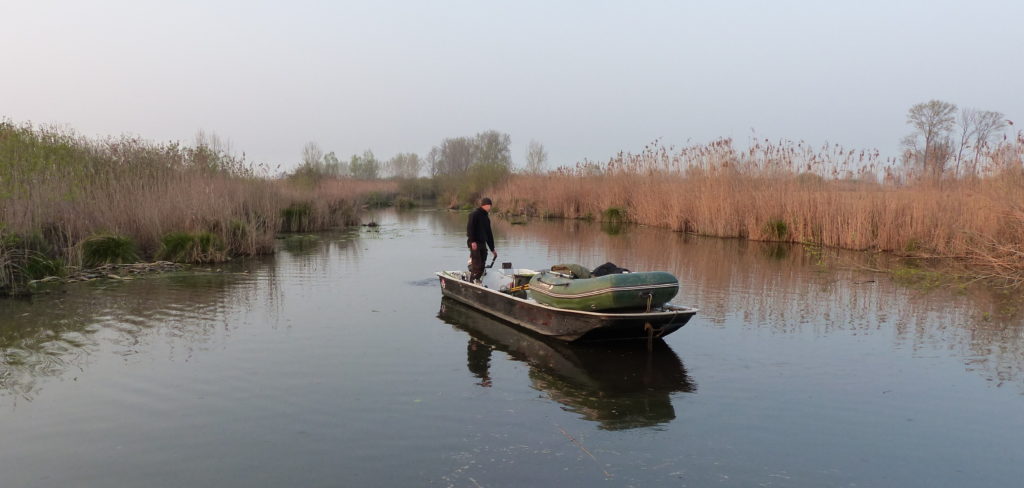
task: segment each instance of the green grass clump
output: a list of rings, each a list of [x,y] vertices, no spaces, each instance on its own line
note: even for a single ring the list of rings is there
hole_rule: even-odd
[[[190,233],[186,232],[173,232],[164,236],[161,241],[161,249],[158,254],[159,258],[170,261],[186,263],[206,263],[226,261],[228,259],[227,252],[222,239],[218,236],[209,232]]]
[[[602,212],[602,220],[606,222],[627,222],[627,209],[620,207],[610,207]]]
[[[785,240],[789,234],[788,224],[783,219],[771,219],[765,225],[763,231],[768,237],[774,240]]]
[[[407,197],[397,197],[394,202],[394,206],[398,209],[411,209],[417,206],[416,202],[412,199]]]
[[[22,271],[27,279],[32,280],[40,279],[52,276],[66,276],[66,267],[64,261],[59,259],[51,259],[39,253],[30,252],[22,269]]]
[[[82,257],[82,265],[89,267],[93,267],[105,264],[120,264],[137,262],[139,258],[134,241],[129,237],[112,234],[99,234],[88,237],[81,243]]]
[[[282,221],[281,230],[284,232],[301,232],[307,230],[311,227],[312,206],[307,202],[302,203],[294,203],[285,208],[281,212]]]

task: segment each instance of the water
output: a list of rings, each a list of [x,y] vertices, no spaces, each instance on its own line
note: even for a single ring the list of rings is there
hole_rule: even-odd
[[[682,279],[679,303],[702,308],[692,321],[650,352],[632,347],[572,347],[521,334],[466,307],[442,299],[432,271],[464,267],[464,214],[426,211],[375,215],[381,227],[285,243],[276,257],[242,262],[196,274],[158,276],[135,281],[78,284],[29,301],[0,301],[0,485],[5,487],[214,486],[762,486],[1017,486],[1024,473],[1024,333],[1017,299],[994,291],[973,288],[929,290],[896,284],[886,275],[863,271],[878,264],[858,254],[825,253],[798,247],[690,237],[658,229],[557,220],[516,225],[495,218],[499,259],[524,268],[576,261],[593,267],[608,260],[630,269],[667,269]]]

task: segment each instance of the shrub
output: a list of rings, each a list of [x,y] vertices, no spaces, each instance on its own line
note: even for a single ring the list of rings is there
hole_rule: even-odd
[[[129,237],[112,234],[99,234],[88,237],[81,244],[83,266],[92,267],[107,264],[135,263],[139,259],[134,241]]]

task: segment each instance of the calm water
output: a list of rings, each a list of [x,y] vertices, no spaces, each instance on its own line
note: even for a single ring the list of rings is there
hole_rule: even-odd
[[[887,276],[856,270],[876,265],[855,254],[832,254],[843,266],[819,266],[820,252],[796,247],[695,238],[656,229],[608,227],[584,222],[495,223],[500,259],[524,268],[576,261],[593,267],[608,260],[630,269],[668,269],[682,279],[679,303],[700,307],[701,314],[650,352],[632,347],[569,347],[520,333],[442,297],[432,271],[465,267],[464,215],[441,212],[380,213],[380,229],[320,236],[320,241],[285,245],[274,258],[250,261],[192,276],[162,276],[130,282],[81,284],[29,301],[0,300],[0,487],[219,486],[794,486],[1018,486],[1024,475],[1024,340],[1020,308],[1014,299],[982,289],[926,291],[894,284]]]

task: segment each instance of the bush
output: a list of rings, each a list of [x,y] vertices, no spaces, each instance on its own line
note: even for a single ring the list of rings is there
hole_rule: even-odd
[[[170,261],[188,263],[206,263],[226,261],[228,257],[223,241],[219,236],[208,232],[193,233],[183,232],[173,232],[164,236],[161,241],[162,246],[158,254],[159,258]]]
[[[134,241],[129,237],[110,234],[100,234],[88,237],[81,243],[82,257],[82,265],[89,267],[99,266],[105,264],[113,264],[134,263],[139,259]]]

